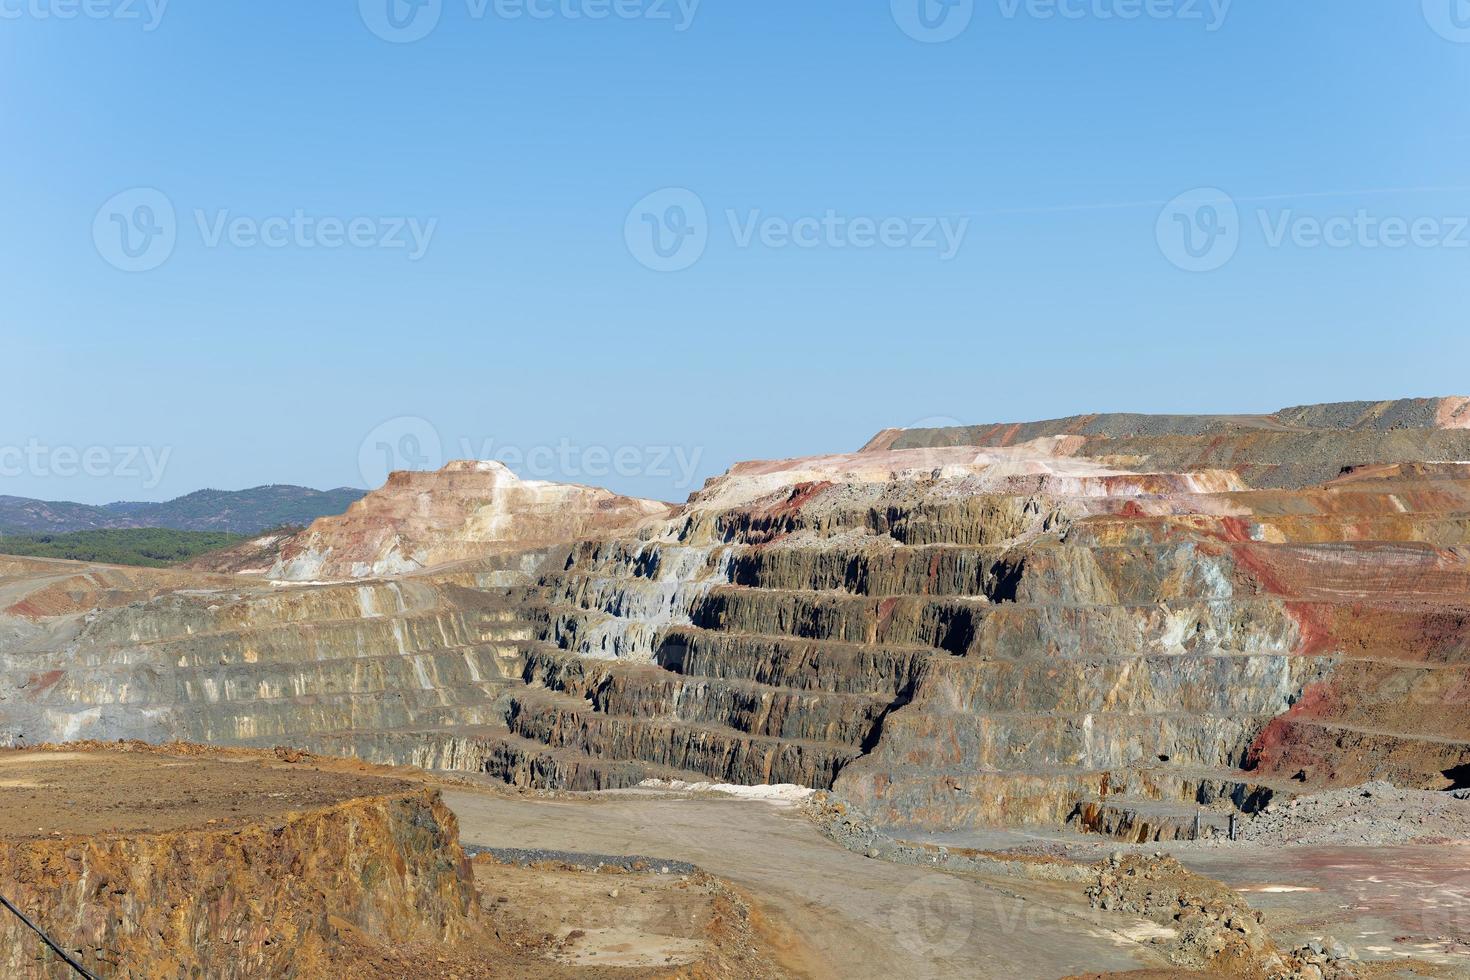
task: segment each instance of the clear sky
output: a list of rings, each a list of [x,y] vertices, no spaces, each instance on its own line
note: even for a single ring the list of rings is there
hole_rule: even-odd
[[[0,493],[104,503],[282,481],[324,487],[376,481],[388,465],[503,454],[522,472],[677,500],[736,460],[854,449],[883,426],[1044,418],[1086,411],[1254,411],[1327,400],[1468,392],[1470,264],[1470,5],[1463,0],[867,0],[172,0],[0,0],[0,276]]]

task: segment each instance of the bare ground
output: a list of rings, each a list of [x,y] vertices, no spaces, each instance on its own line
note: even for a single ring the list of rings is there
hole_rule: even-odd
[[[866,858],[827,839],[792,807],[757,801],[643,791],[596,794],[523,794],[458,778],[293,753],[113,746],[0,752],[0,839],[224,829],[264,822],[356,797],[392,793],[427,783],[441,788],[467,845],[642,855],[694,864],[709,875],[674,865],[670,874],[588,870],[548,859],[523,868],[479,858],[473,872],[501,947],[496,953],[363,943],[359,975],[366,977],[720,977],[727,976],[1052,978],[1116,973],[1139,977],[1181,975],[1162,958],[1157,927],[1143,920],[1092,911],[1076,884],[938,871]],[[1470,960],[1466,844],[1407,847],[1178,848],[1179,856],[1197,870],[1224,881],[1265,913],[1273,929],[1298,938],[1335,934],[1371,958],[1429,961],[1452,976]],[[1091,838],[1046,844],[1060,852],[1109,846]]]
[[[751,801],[627,794],[597,799],[514,797],[488,790],[450,788],[444,798],[459,818],[462,840],[471,844],[649,854],[693,863],[755,896],[771,918],[787,925],[794,936],[784,965],[798,975],[851,978],[938,977],[1056,978],[1089,970],[1127,971],[1167,965],[1149,946],[1147,930],[1128,935],[1144,925],[1121,918],[1115,926],[1098,922],[1077,885],[951,874],[868,859],[831,843],[794,810]]]
[[[110,833],[158,833],[203,828],[218,829],[267,821],[290,812],[324,807],[347,799],[401,792],[413,787],[409,782],[306,764],[269,763],[259,753],[174,755],[151,751],[13,751],[0,751],[0,837],[11,839]]]

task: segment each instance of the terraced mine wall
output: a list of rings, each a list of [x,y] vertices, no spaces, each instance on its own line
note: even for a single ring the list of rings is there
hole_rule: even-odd
[[[445,570],[381,581],[276,588],[229,579],[189,587],[54,566],[0,566],[3,728],[9,741],[132,735],[262,745],[287,743],[381,761],[487,772],[519,784],[587,789],[629,785],[650,776],[832,787],[890,822],[936,826],[1067,822],[1137,838],[1181,834],[1198,808],[1253,810],[1276,794],[1379,777],[1430,789],[1469,782],[1470,464],[1470,431],[1406,426],[1458,424],[1465,416],[1459,401],[1305,408],[1271,416],[1182,419],[1103,417],[978,430],[884,434],[862,454],[741,466],[709,485],[678,514],[582,542],[480,559]]]

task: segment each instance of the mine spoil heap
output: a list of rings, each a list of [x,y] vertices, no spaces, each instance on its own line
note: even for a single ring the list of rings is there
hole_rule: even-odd
[[[830,787],[887,822],[935,827],[1073,823],[1132,840],[1192,835],[1199,807],[1211,828],[1282,793],[1380,779],[1421,790],[1470,785],[1470,683],[1466,676],[1470,602],[1470,398],[1310,406],[1263,416],[1086,416],[1040,423],[884,432],[854,454],[736,465],[679,507],[518,480],[491,464],[455,464],[438,474],[399,474],[340,519],[326,519],[284,546],[272,577],[313,581],[289,586],[227,575],[104,568],[0,557],[0,735],[6,742],[131,737],[264,746],[287,744],[381,761],[490,773],[518,784],[583,789],[631,785],[649,777]]]

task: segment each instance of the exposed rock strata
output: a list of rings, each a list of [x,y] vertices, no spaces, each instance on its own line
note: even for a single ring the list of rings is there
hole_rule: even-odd
[[[92,971],[102,976],[317,977],[341,975],[342,965],[373,948],[421,942],[452,944],[474,937],[489,943],[466,860],[458,845],[456,821],[434,792],[376,779],[385,792],[255,821],[229,820],[230,770],[244,770],[249,762],[219,763],[213,793],[194,784],[191,796],[170,800],[167,789],[158,788],[159,804],[198,809],[204,794],[224,819],[198,819],[194,826],[157,833],[64,833],[12,837],[24,828],[8,826],[0,840],[0,878],[10,899]],[[69,977],[73,974],[15,916],[0,914],[0,971],[7,977]],[[45,815],[48,822],[74,810],[106,810],[89,792],[83,799]],[[110,755],[84,759],[99,779]],[[310,786],[315,774],[305,771],[295,781]],[[167,767],[169,756],[149,760]]]
[[[664,520],[642,503],[612,505],[610,523],[526,523],[514,508],[519,551],[487,532],[473,543],[494,556],[394,580],[271,590],[235,582],[206,591],[117,589],[53,607],[59,579],[36,566],[0,568],[0,596],[13,611],[1,623],[0,721],[11,739],[133,735],[261,744],[285,741],[387,761],[486,771],[521,784],[593,788],[631,784],[649,776],[832,786],[887,821],[942,825],[1076,821],[1124,836],[1178,834],[1181,809],[1254,810],[1279,792],[1379,778],[1438,790],[1470,779],[1470,662],[1470,433],[1465,399],[1311,407],[1260,417],[1165,418],[1100,416],[1021,426],[885,434],[858,454],[737,465]],[[393,535],[439,542],[412,563],[458,560],[454,537],[488,473],[401,476],[327,531],[284,572],[315,578],[402,567]],[[440,513],[429,483],[457,489]]]

